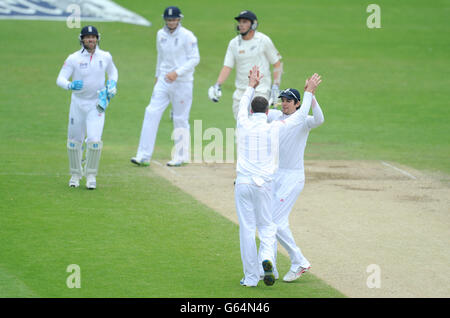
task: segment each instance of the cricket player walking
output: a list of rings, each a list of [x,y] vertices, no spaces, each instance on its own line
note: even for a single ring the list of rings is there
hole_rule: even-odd
[[[105,111],[110,101],[117,92],[118,71],[109,52],[99,49],[100,35],[94,26],[89,25],[82,28],[79,38],[82,49],[68,56],[60,72],[56,82],[63,89],[72,91],[69,117],[67,145],[71,178],[69,182],[70,187],[79,187],[82,176],[86,175],[86,188],[91,189],[96,189],[96,181],[103,144],[101,139],[105,120]],[[86,162],[84,167],[82,166],[83,148],[84,141],[86,150]],[[105,71],[108,75],[108,80],[105,88]]]
[[[281,136],[279,148],[279,168],[275,174],[274,181],[273,221],[277,226],[277,232],[276,237],[278,241],[288,252],[291,262],[291,267],[287,274],[283,278],[284,281],[289,282],[296,280],[305,272],[309,270],[311,265],[303,255],[300,248],[296,244],[289,226],[289,215],[296,201],[304,187],[305,182],[304,163],[304,152],[309,134],[310,130],[323,124],[324,120],[324,116],[315,96],[313,94],[312,99],[312,116],[307,116],[306,120],[300,127],[296,128]],[[279,97],[282,101],[282,111],[273,109],[270,110],[268,116],[268,122],[272,122],[278,120],[285,120],[297,112],[300,107],[301,96],[298,90],[291,88],[281,91]],[[274,247],[275,258],[277,254],[277,245],[275,242]],[[274,274],[276,278],[278,274],[274,263]]]
[[[237,121],[237,146],[238,152],[236,169],[237,173],[235,188],[235,201],[239,224],[240,246],[243,265],[244,277],[241,281],[242,286],[256,286],[260,279],[260,266],[264,268],[264,283],[269,286],[274,284],[275,278],[273,271],[273,265],[275,261],[274,248],[276,241],[276,226],[272,220],[273,178],[278,166],[278,155],[277,146],[279,139],[291,130],[303,125],[306,120],[311,104],[313,92],[320,83],[320,78],[316,73],[307,81],[306,90],[301,109],[284,121],[267,122],[268,102],[264,97],[258,96],[253,99],[255,90],[263,76],[259,71],[259,67],[255,66],[250,70],[248,84],[240,103]],[[258,254],[255,237],[257,228],[260,240],[260,255],[263,262],[258,261]],[[249,105],[253,114],[249,116]]]
[[[260,83],[256,89],[255,95],[265,97],[271,106],[278,98],[282,72],[282,63],[280,54],[269,37],[261,32],[257,31],[258,23],[256,15],[252,12],[247,10],[242,12],[234,19],[238,21],[237,30],[239,34],[229,42],[224,61],[224,65],[219,75],[215,85],[211,86],[208,91],[209,98],[217,103],[222,95],[221,86],[228,78],[233,68],[236,68],[235,90],[233,94],[233,101],[232,108],[235,119],[237,118],[240,101],[246,89],[248,82],[248,73],[254,65],[258,66],[260,71],[263,76]],[[270,65],[273,64],[273,82],[271,87],[271,78]]]
[[[194,71],[200,60],[197,39],[192,32],[181,26],[182,13],[178,7],[169,7],[164,10],[163,17],[166,25],[158,31],[156,40],[157,48],[157,58],[155,82],[150,103],[146,108],[145,115],[140,137],[139,145],[136,156],[130,159],[132,163],[142,166],[148,166],[150,162],[154,149],[157,132],[162,115],[167,106],[172,102],[173,120],[173,136],[175,145],[171,160],[166,165],[171,166],[179,166],[190,161],[190,134],[189,115],[192,103]]]

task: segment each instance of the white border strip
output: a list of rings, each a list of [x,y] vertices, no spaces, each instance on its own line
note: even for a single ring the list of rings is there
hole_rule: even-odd
[[[408,177],[415,180],[416,179],[418,179],[413,175],[411,174],[406,171],[392,165],[383,161],[381,161],[382,164],[386,166],[390,167],[397,171],[398,171]]]

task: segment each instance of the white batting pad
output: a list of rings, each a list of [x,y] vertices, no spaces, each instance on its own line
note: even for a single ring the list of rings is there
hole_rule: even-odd
[[[69,160],[70,171],[71,175],[76,175],[81,177],[82,175],[82,163],[81,165],[83,149],[82,151],[82,143],[74,140],[68,140],[67,143],[68,154]]]
[[[99,142],[87,142],[86,163],[85,168],[86,176],[88,175],[92,175],[96,176],[97,174],[100,160],[102,147],[103,147],[103,142],[101,141],[97,141]]]

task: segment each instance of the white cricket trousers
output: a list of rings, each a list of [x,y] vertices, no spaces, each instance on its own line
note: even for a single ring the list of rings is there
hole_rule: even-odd
[[[303,172],[289,169],[279,169],[275,175],[274,182],[273,217],[273,221],[277,227],[276,237],[278,242],[287,250],[291,261],[291,266],[290,270],[295,271],[301,266],[306,268],[310,266],[309,262],[303,255],[300,248],[297,246],[291,231],[289,223],[289,216],[293,207],[304,187],[305,181]],[[275,258],[277,254],[277,242],[273,246]]]
[[[105,113],[99,113],[96,107],[97,100],[84,100],[72,96],[69,114],[68,133],[68,140],[74,140],[83,143],[87,137],[87,142],[97,142],[101,141],[102,134],[105,120]]]
[[[137,158],[147,160],[151,159],[154,149],[159,124],[163,113],[169,104],[172,103],[173,117],[173,125],[174,129],[172,135],[175,146],[172,152],[171,159],[177,161],[190,162],[190,134],[189,115],[192,103],[193,89],[193,81],[188,82],[176,81],[169,83],[165,81],[164,76],[160,76],[157,81],[154,87],[150,103],[146,108],[137,154]]]
[[[236,180],[235,189],[235,201],[239,224],[240,245],[241,257],[243,265],[244,279],[244,284],[248,286],[256,286],[260,279],[260,270],[261,264],[258,258],[258,252],[256,244],[256,230],[258,230],[260,241],[260,253],[262,260],[270,260],[273,264],[275,259],[273,247],[276,242],[275,233],[276,235],[276,226],[272,221],[272,213],[271,206],[273,194],[272,191],[272,182],[267,182],[260,186],[256,185],[254,181],[249,177],[240,176],[238,175]]]

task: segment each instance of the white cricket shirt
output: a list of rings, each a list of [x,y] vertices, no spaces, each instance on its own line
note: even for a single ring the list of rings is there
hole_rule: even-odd
[[[193,81],[193,75],[195,70],[195,66],[199,63],[200,57],[198,47],[197,39],[193,33],[185,28],[180,23],[173,33],[170,33],[169,29],[165,26],[157,32],[157,61],[155,77],[163,76],[169,72],[176,71],[177,75],[177,81]]]
[[[241,34],[232,39],[229,43],[225,57],[224,66],[232,68],[236,67],[236,74],[235,85],[237,89],[245,90],[248,85],[248,75],[251,68],[256,65],[259,67],[260,72],[264,75],[258,87],[258,90],[267,90],[271,88],[271,81],[270,64],[274,64],[282,58],[270,38],[261,32],[255,31],[253,38],[249,40],[243,40]]]
[[[109,52],[102,50],[97,46],[93,54],[91,54],[83,48],[76,52],[68,56],[57,78],[57,85],[68,91],[70,82],[69,79],[72,78],[72,81],[79,80],[83,80],[83,88],[80,90],[76,90],[72,91],[72,95],[79,99],[94,100],[99,96],[97,92],[105,87],[105,71],[108,75],[108,79],[118,81],[118,71]]]
[[[312,108],[313,116],[307,116],[306,120],[299,126],[289,130],[284,134],[280,136],[279,155],[279,169],[294,169],[301,170],[301,173],[304,177],[304,152],[309,134],[310,130],[321,125],[324,121],[323,113],[314,95],[312,98]],[[294,115],[285,115],[279,110],[270,109],[268,116],[268,121],[272,122],[280,120],[285,120]],[[298,112],[298,109],[294,114]]]
[[[284,138],[285,134],[298,126],[304,125],[311,105],[312,97],[312,93],[305,92],[303,102],[299,110],[285,120],[279,120],[268,123],[266,113],[255,113],[248,117],[248,109],[254,94],[254,89],[248,86],[241,100],[237,120],[237,164],[236,169],[238,174],[248,177],[257,177],[262,178],[265,182],[272,180],[274,174],[278,167],[279,146],[280,138]]]

